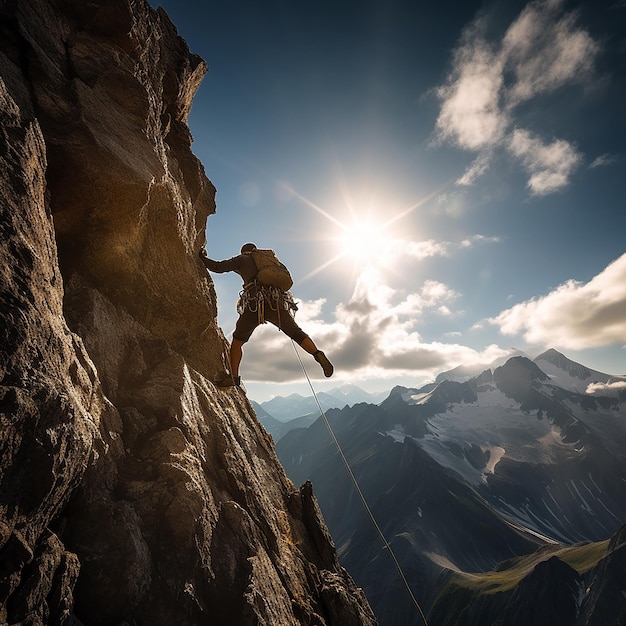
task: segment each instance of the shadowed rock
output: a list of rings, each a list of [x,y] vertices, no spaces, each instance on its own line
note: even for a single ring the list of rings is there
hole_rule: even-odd
[[[191,53],[165,14],[141,0],[16,0],[0,5],[0,367],[0,623],[171,624],[375,624],[364,596],[340,565],[309,486],[297,492],[276,459],[272,440],[258,423],[242,390],[217,391],[210,380],[224,371],[227,344],[217,323],[215,291],[198,258],[208,215],[215,210],[214,188],[192,151],[187,119],[195,92],[207,69],[204,61]]]

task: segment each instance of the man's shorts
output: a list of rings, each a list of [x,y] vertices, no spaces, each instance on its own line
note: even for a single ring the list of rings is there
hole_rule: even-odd
[[[266,298],[264,314],[265,321],[272,323],[279,328],[299,345],[305,340],[308,336],[297,324],[289,311],[281,307],[280,313],[271,306],[276,307],[276,303],[272,302],[270,307],[270,301]],[[258,311],[252,311],[247,307],[237,320],[236,326],[232,337],[244,343],[248,341],[253,332],[260,323]],[[282,302],[277,305],[281,306]]]

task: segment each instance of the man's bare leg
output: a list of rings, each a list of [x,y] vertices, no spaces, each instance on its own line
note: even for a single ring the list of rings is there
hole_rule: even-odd
[[[306,337],[300,345],[304,350],[313,355],[315,359],[321,366],[326,377],[331,377],[335,369],[321,349],[320,351],[310,337]]]
[[[239,369],[243,354],[243,349],[242,349],[244,342],[237,339],[233,338],[231,345],[230,352],[231,374],[234,379],[239,376]]]
[[[231,374],[215,382],[214,384],[219,387],[227,387],[240,386],[239,367],[242,359],[243,353],[242,347],[244,342],[233,338],[230,349],[229,358],[230,356],[230,366]]]

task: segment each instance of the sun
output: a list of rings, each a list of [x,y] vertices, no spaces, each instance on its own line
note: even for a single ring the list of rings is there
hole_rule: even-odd
[[[331,267],[351,267],[353,274],[358,275],[364,268],[393,270],[398,260],[406,248],[407,238],[406,228],[398,231],[400,221],[412,214],[439,193],[441,189],[434,190],[406,207],[390,210],[388,201],[386,210],[381,210],[379,202],[367,198],[362,202],[356,202],[347,188],[344,193],[344,204],[347,214],[343,220],[336,210],[327,210],[289,186],[288,192],[335,226],[332,234],[325,235],[319,240],[334,244],[335,254],[330,256],[300,280],[307,280]]]
[[[340,233],[337,239],[338,254],[345,258],[361,263],[366,260],[376,259],[380,260],[387,259],[392,252],[394,238],[389,232],[386,224],[368,218],[361,220],[354,219],[351,224],[342,224]]]

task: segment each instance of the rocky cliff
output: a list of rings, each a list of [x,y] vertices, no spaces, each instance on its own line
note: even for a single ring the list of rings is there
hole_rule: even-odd
[[[226,341],[216,322],[216,293],[197,256],[209,214],[214,211],[214,188],[192,151],[187,119],[195,92],[206,71],[205,63],[188,49],[163,11],[151,9],[145,0],[1,0],[0,15],[0,624],[77,624],[373,624],[375,620],[363,596],[340,565],[309,484],[296,491],[276,459],[272,440],[258,423],[244,393],[240,389],[217,390],[210,381],[225,370]]]

